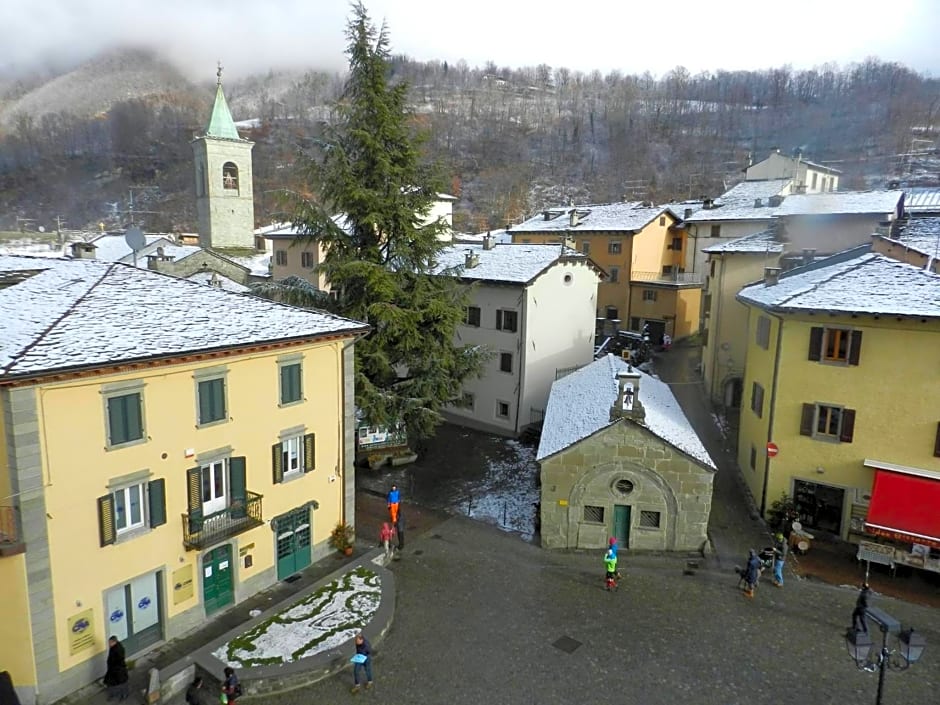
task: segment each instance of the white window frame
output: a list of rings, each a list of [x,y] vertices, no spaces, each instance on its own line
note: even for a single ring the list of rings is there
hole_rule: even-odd
[[[202,502],[203,517],[207,517],[227,509],[230,502],[230,485],[228,473],[228,457],[201,464],[200,490]],[[210,492],[213,496],[206,500],[206,471],[210,471],[210,481],[208,486],[210,490],[215,490],[214,475],[220,472],[222,483],[222,495],[215,495],[214,492]]]
[[[148,518],[147,505],[148,499],[146,482],[142,482],[119,487],[112,490],[112,494],[114,501],[114,523],[116,536],[123,536],[148,527]],[[121,517],[129,519],[132,505],[132,496],[135,492],[139,500],[139,512],[140,516],[138,521],[125,521],[125,525],[121,527]]]
[[[283,476],[285,478],[298,476],[303,474],[304,470],[304,433],[283,438],[281,442],[281,453]]]

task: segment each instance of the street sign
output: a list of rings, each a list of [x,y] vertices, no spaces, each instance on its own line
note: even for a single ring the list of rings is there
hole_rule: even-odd
[[[777,445],[772,442],[768,442],[766,450],[768,458],[773,458],[779,453],[779,449]]]

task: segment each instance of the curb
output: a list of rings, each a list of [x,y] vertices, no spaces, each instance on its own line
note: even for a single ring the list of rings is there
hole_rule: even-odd
[[[179,682],[182,687],[173,687],[170,692],[162,694],[161,700],[166,701],[183,690],[195,670],[211,675],[217,681],[226,665],[211,653],[231,639],[274,614],[281,612],[334,580],[359,567],[364,567],[376,573],[381,581],[381,598],[379,606],[370,622],[362,628],[362,632],[373,645],[380,643],[390,628],[394,617],[396,590],[394,575],[383,565],[384,550],[380,548],[368,552],[318,581],[302,592],[293,594],[232,630],[201,647],[191,655],[171,664],[160,671],[160,681],[166,684]],[[352,651],[351,640],[336,648],[314,654],[291,663],[240,669],[236,672],[244,690],[243,698],[276,694],[307,686],[329,677],[350,666],[348,656]]]

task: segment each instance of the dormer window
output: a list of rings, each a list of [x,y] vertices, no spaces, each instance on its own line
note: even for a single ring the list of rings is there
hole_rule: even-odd
[[[223,166],[222,170],[223,182],[223,188],[226,190],[232,190],[237,191],[239,187],[238,184],[238,168],[236,164],[232,162],[226,162]]]

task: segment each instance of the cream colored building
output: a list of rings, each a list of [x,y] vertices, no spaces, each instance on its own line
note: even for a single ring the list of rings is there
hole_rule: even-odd
[[[806,160],[801,157],[786,157],[778,149],[762,161],[749,165],[745,171],[745,180],[750,181],[760,181],[774,179],[784,179],[793,180],[793,193],[820,193],[837,191],[841,174],[839,170]]]
[[[711,507],[715,465],[666,383],[635,369],[611,354],[554,382],[537,453],[541,478],[541,539],[543,548],[603,549],[612,535],[624,549],[667,551],[702,551],[707,543],[707,527]]]
[[[481,377],[464,383],[464,405],[448,408],[444,414],[454,423],[514,437],[529,426],[542,421],[551,386],[558,375],[590,363],[594,353],[594,316],[598,284],[604,275],[588,257],[558,245],[495,244],[492,239],[482,245],[455,245],[443,251],[438,260],[439,270],[451,273],[469,286],[470,302],[463,325],[458,328],[456,342],[461,345],[480,345],[492,353]]]
[[[21,703],[46,705],[102,676],[109,635],[121,638],[131,659],[205,622],[329,552],[327,538],[338,521],[354,523],[354,436],[353,342],[369,329],[361,323],[230,292],[119,263],[2,256],[0,266],[0,526],[14,538],[0,537],[0,664],[10,672]]]

